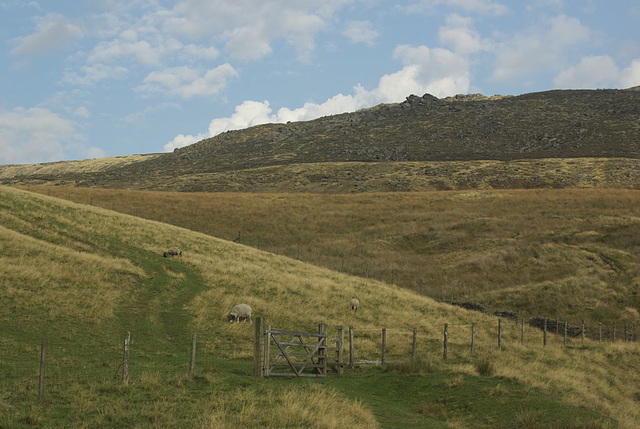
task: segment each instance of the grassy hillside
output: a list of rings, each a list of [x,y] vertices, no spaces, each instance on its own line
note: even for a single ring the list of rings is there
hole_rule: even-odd
[[[558,317],[576,324],[583,318],[592,324],[603,322],[607,332],[614,321],[632,324],[640,321],[640,273],[638,241],[635,232],[640,226],[640,192],[627,190],[527,190],[336,195],[300,194],[219,194],[152,192],[51,187],[31,187],[35,191],[177,225],[229,240],[239,239],[241,243],[351,274],[395,284],[435,298],[480,302],[492,310],[508,310],[534,316]]]
[[[505,350],[495,352],[494,318],[445,305],[372,279],[362,279],[176,227],[7,188],[0,188],[0,375],[0,421],[11,427],[80,427],[89,426],[150,427],[184,426],[197,427],[337,427],[345,425],[356,427],[453,427],[633,427],[639,418],[640,349],[636,343],[599,344],[588,340],[586,346],[561,347],[556,339],[544,350],[539,344],[539,334],[530,331],[527,345],[518,345],[518,327],[505,323]],[[358,358],[372,358],[379,352],[377,338],[381,325],[390,328],[389,358],[397,362],[386,370],[364,369],[321,381],[258,380],[250,377],[253,326],[224,322],[230,306],[241,301],[249,303],[275,327],[315,330],[318,322],[356,326]],[[44,405],[36,404],[39,343],[44,336],[48,342],[47,386]],[[131,384],[123,387],[118,379],[123,331],[132,331]],[[420,329],[419,365],[402,365],[412,327]],[[198,332],[199,352],[197,375],[193,380],[186,376],[191,332]],[[450,323],[450,360],[441,361],[441,330],[444,322]],[[163,259],[160,251],[177,242],[186,250],[182,259]],[[472,322],[478,323],[476,356],[468,354],[468,331]],[[355,317],[346,307],[350,297],[359,296],[363,306]]]
[[[640,92],[633,90],[581,90],[577,91],[549,91],[512,97],[457,96],[441,100],[429,95],[407,97],[407,101],[308,121],[283,124],[267,124],[224,133],[169,153],[152,155],[129,162],[114,162],[114,158],[106,159],[104,168],[92,163],[88,168],[79,168],[79,163],[59,163],[48,165],[0,167],[0,184],[60,183],[88,187],[196,191],[353,192],[425,190],[432,189],[575,187],[594,186],[638,188],[638,161],[640,153]],[[599,173],[595,179],[591,174],[593,165]],[[581,158],[597,158],[593,163]]]

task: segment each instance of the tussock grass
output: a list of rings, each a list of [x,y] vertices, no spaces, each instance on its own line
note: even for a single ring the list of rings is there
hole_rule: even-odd
[[[230,240],[239,239],[240,243],[346,273],[396,284],[431,297],[483,303],[490,310],[510,310],[530,316],[560,317],[576,324],[584,317],[589,323],[617,321],[631,323],[638,321],[640,278],[639,250],[633,233],[640,225],[640,191],[591,189],[476,191],[339,195],[295,194],[224,194],[151,192],[54,187],[35,187],[29,189],[169,223]]]
[[[442,324],[450,323],[450,361],[442,366],[454,374],[476,374],[468,351],[470,322],[477,322],[478,357],[489,356],[495,361],[496,375],[548,393],[573,407],[585,407],[613,418],[623,427],[632,427],[640,418],[640,410],[635,397],[640,380],[638,344],[599,344],[588,341],[586,349],[518,345],[518,329],[504,329],[505,352],[495,353],[495,318],[453,307],[379,281],[352,276],[181,228],[1,187],[0,212],[3,222],[0,258],[14,258],[12,249],[25,247],[22,263],[37,272],[42,260],[59,261],[47,270],[61,277],[66,266],[71,273],[60,286],[79,294],[52,293],[50,306],[66,305],[67,312],[50,311],[44,321],[38,318],[39,294],[47,293],[48,282],[42,280],[31,285],[35,293],[12,294],[12,305],[21,310],[1,312],[1,369],[6,376],[2,392],[10,392],[9,406],[0,406],[5,421],[57,419],[54,407],[44,407],[40,413],[22,409],[29,396],[27,357],[38,354],[38,335],[46,327],[52,341],[49,374],[55,381],[49,394],[67,415],[79,415],[89,409],[89,420],[99,426],[140,424],[170,426],[191,420],[193,415],[203,416],[200,425],[238,425],[235,416],[224,417],[213,404],[223,408],[244,404],[239,411],[246,423],[269,412],[259,391],[263,383],[232,367],[208,373],[192,382],[177,376],[175,368],[184,368],[188,360],[190,332],[197,330],[203,359],[249,358],[252,353],[253,325],[227,323],[224,317],[234,303],[247,302],[274,327],[314,331],[320,321],[332,325],[354,325],[363,336],[357,351],[363,357],[379,354],[379,327],[389,327],[389,358],[409,355],[411,328],[418,327],[421,356],[434,360],[441,356]],[[368,422],[371,414],[359,402],[331,399],[331,391],[309,397],[294,389],[290,397],[274,383],[274,393],[267,393],[268,403],[277,405],[286,422],[303,422],[320,418],[324,404],[312,402],[319,396],[346,406],[343,416],[354,415]],[[121,331],[132,330],[137,359],[132,365],[132,383],[127,387],[116,384],[120,354]],[[110,308],[92,322],[83,313],[90,295],[101,305]],[[0,275],[5,279],[0,293],[19,287],[8,264],[0,264]],[[181,261],[162,258],[161,251],[177,242],[186,251]],[[70,403],[66,379],[78,379],[79,402]],[[88,285],[81,273],[105,283],[91,294],[80,293]],[[362,306],[354,316],[347,305],[353,295],[359,298]],[[210,402],[198,399],[184,411],[180,407],[205,391]],[[101,291],[111,289],[120,299],[101,298]],[[464,377],[461,384],[451,383],[450,390],[464,389],[468,382]],[[460,408],[450,421],[474,412]],[[82,338],[87,345],[77,350],[72,347]],[[311,414],[296,417],[301,406]],[[240,384],[231,389],[228,377]],[[22,376],[8,376],[10,369]]]

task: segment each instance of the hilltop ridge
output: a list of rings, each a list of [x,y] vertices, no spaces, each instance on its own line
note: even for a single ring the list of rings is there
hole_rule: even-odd
[[[201,184],[202,189],[171,187],[177,176],[183,179],[215,174],[234,174],[268,168],[287,168],[322,163],[328,177],[333,173],[330,163],[450,162],[499,161],[581,158],[613,158],[640,159],[640,91],[632,87],[628,90],[555,90],[512,96],[461,95],[440,99],[429,94],[408,96],[402,103],[378,105],[372,108],[320,118],[311,121],[261,125],[237,131],[229,131],[168,153],[151,156],[129,163],[116,163],[109,168],[92,171],[67,170],[64,162],[44,174],[20,167],[0,167],[0,181],[5,184],[64,183],[80,186],[132,188],[139,189],[222,190]],[[253,187],[249,178],[239,183],[228,181],[227,188],[237,186],[248,192]],[[634,181],[620,186],[636,188]],[[280,191],[276,182],[270,190]]]

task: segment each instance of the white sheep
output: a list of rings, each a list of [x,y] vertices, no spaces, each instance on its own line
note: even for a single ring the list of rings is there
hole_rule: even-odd
[[[178,247],[174,247],[176,246],[169,248],[167,251],[163,252],[163,256],[165,257],[172,256],[182,256],[182,250]]]
[[[350,306],[354,313],[358,310],[360,303],[358,299],[356,298],[352,298],[350,301]]]
[[[247,304],[236,304],[232,309],[229,314],[228,319],[229,322],[233,322],[234,320],[239,323],[242,319],[243,321],[249,320],[251,324],[252,322],[251,318],[252,312],[252,308]]]

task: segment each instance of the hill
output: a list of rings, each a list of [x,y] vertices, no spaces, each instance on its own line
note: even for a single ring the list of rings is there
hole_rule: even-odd
[[[94,170],[79,171],[76,164],[60,163],[53,167],[0,166],[0,182],[7,184],[61,183],[75,186],[188,191],[269,191],[358,192],[439,189],[543,187],[599,186],[637,188],[640,153],[640,93],[634,90],[556,90],[509,97],[460,96],[438,99],[430,95],[407,97],[407,101],[303,122],[261,125],[243,130],[227,132],[166,154],[149,156],[134,163],[109,163],[107,168],[98,167],[99,161],[93,164]],[[595,183],[589,179],[589,166],[594,163],[599,168],[609,171],[614,164],[616,172]],[[561,172],[556,167],[561,159],[577,159],[562,162]]]
[[[495,318],[446,305],[375,280],[355,277],[169,225],[0,186],[0,374],[0,419],[10,427],[128,426],[275,427],[311,425],[367,427],[386,426],[406,422],[406,427],[503,427],[510,426],[579,427],[634,426],[640,417],[638,402],[638,343],[587,343],[562,347],[555,337],[547,348],[540,347],[538,334],[530,331],[526,345],[519,345],[517,326],[505,326],[503,352],[494,350]],[[390,327],[390,360],[406,354],[407,335],[413,327],[419,328],[421,366],[407,374],[399,367],[347,371],[344,378],[304,382],[251,379],[252,325],[226,323],[225,316],[231,305],[241,301],[249,303],[274,326],[312,330],[321,322],[356,326],[358,356],[367,357],[377,354],[380,326]],[[36,404],[39,345],[42,337],[47,338],[47,380],[44,404]],[[132,382],[126,386],[119,383],[122,335],[126,329],[132,332],[130,371]],[[195,330],[200,342],[197,378],[185,377],[191,334]],[[441,360],[442,325],[450,323],[450,360]],[[164,259],[160,251],[178,242],[184,249],[183,259]],[[468,330],[473,322],[478,326],[476,355],[468,354]],[[359,297],[363,308],[354,316],[346,306],[353,295]]]
[[[176,225],[354,275],[395,284],[433,298],[478,303],[491,312],[506,310],[528,316],[544,316],[568,321],[575,326],[584,318],[591,325],[602,323],[609,334],[614,321],[618,324],[640,322],[640,280],[639,249],[633,232],[639,228],[640,190],[573,189],[442,191],[401,193],[325,194],[182,193],[39,186],[30,190]]]

